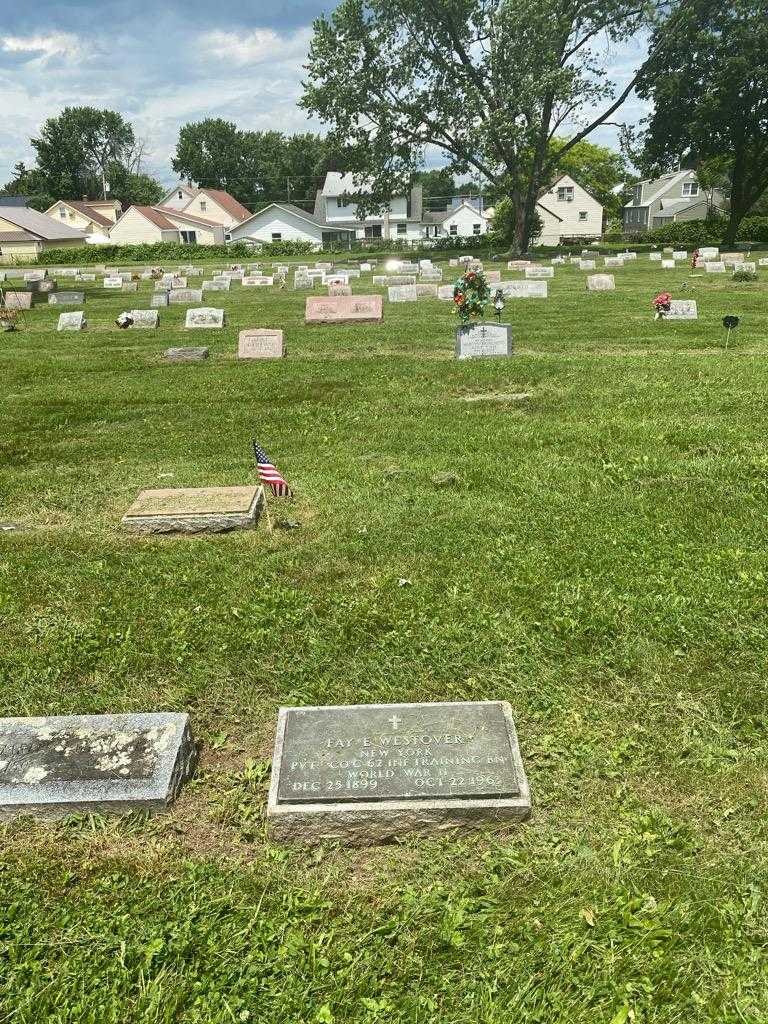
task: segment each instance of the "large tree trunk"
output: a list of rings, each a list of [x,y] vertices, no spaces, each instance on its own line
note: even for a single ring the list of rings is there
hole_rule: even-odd
[[[721,242],[722,246],[730,247],[736,242],[736,238],[740,224],[746,212],[741,205],[737,207],[732,198],[730,208],[728,224]]]

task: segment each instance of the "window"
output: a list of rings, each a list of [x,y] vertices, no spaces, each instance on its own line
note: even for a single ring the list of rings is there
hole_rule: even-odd
[[[456,236],[458,233],[458,228],[456,224],[451,224],[449,227],[449,234],[452,236]]]
[[[196,244],[197,240],[196,235],[196,231],[189,231],[181,230],[180,232],[181,240],[183,244]]]
[[[200,204],[200,211],[202,212],[206,212],[207,208],[207,202],[201,199]]]
[[[62,219],[66,219],[67,214],[65,206],[61,206],[59,211],[61,220]]]
[[[374,224],[365,226],[364,233],[364,237],[368,239],[381,238],[382,236],[382,226],[379,224]]]
[[[478,223],[474,223],[476,224],[473,224],[473,235],[478,236],[482,233],[481,232],[482,225]]]
[[[397,224],[396,232],[398,236],[403,236],[407,235],[407,224],[402,222]]]
[[[694,197],[698,195],[699,191],[699,187],[697,182],[684,182],[682,186],[682,195],[685,197]]]
[[[579,214],[579,220],[580,222],[584,222],[588,220],[588,211],[580,211]]]
[[[570,186],[562,186],[557,188],[557,201],[573,201],[574,197],[574,187]]]
[[[177,194],[178,199],[180,199],[180,200],[184,198],[183,193],[180,189]]]
[[[273,232],[271,235],[271,240],[274,241],[281,241],[282,239],[282,233],[280,232]]]

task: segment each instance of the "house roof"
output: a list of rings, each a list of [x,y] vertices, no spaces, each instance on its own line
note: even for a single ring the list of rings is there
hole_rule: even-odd
[[[185,210],[179,210],[161,205],[157,205],[151,208],[165,216],[175,218],[187,222],[194,223],[215,228],[223,227],[220,223],[200,216],[187,213]]]
[[[195,191],[195,195],[202,193],[208,196],[232,216],[235,222],[239,222],[251,216],[251,212],[230,194],[223,190],[203,188]]]
[[[59,205],[62,203],[73,208],[85,216],[89,217],[94,223],[103,226],[111,227],[114,222],[100,213],[87,202],[83,201],[63,200],[58,203],[53,205]]]
[[[552,211],[546,206],[540,202],[537,202],[537,207],[539,207],[551,216],[562,223],[564,219],[561,217],[553,211]]]
[[[53,218],[27,207],[3,206],[0,216],[4,220],[9,222],[23,231],[28,232],[40,239],[47,241],[69,240],[76,239],[85,240],[84,232],[59,223]]]
[[[671,187],[679,181],[691,174],[690,168],[676,172],[672,172],[657,179],[647,179],[637,183],[641,186],[641,202],[637,205],[632,201],[626,204],[624,208],[639,208],[649,206],[664,194]],[[657,188],[655,192],[646,198],[642,197],[643,186],[652,184],[655,182],[663,182],[660,188]]]
[[[153,207],[147,206],[134,205],[130,207],[117,223],[120,223],[125,216],[129,213],[131,209],[134,209],[152,223],[162,230],[167,230],[178,231],[177,225],[173,224],[163,213]]]
[[[354,228],[348,228],[341,224],[327,223],[326,220],[304,210],[292,204],[282,203],[271,203],[255,213],[251,214],[237,225],[238,228],[243,224],[261,215],[266,211],[274,208],[279,209],[292,214],[322,229],[331,230],[354,230]]]
[[[23,231],[13,232],[15,231],[0,231],[0,242],[4,242],[7,243],[12,242],[39,241],[38,237],[27,232]]]
[[[333,171],[328,171],[326,176],[322,191],[323,197],[335,197],[346,194],[356,194],[365,191],[365,179],[358,184],[355,183],[355,175],[351,173],[344,173]]]

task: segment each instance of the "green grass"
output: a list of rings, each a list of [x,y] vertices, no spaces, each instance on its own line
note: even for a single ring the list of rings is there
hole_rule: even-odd
[[[303,327],[304,292],[233,288],[204,299],[228,311],[225,330],[184,332],[182,306],[161,311],[160,331],[120,332],[111,323],[122,309],[148,305],[149,283],[137,297],[61,281],[61,289],[86,287],[88,332],[56,334],[57,307],[36,306],[19,333],[0,335],[2,520],[23,523],[27,531],[0,535],[0,715],[188,710],[204,746],[200,769],[170,814],[149,820],[79,819],[53,826],[18,820],[0,831],[0,1022],[263,1024],[614,1024],[763,1023],[768,1017],[766,680],[768,277],[752,284],[662,270],[642,258],[616,274],[617,292],[587,295],[582,271],[558,267],[547,301],[509,301],[517,354],[510,360],[454,361],[450,303],[386,304],[383,325]],[[368,849],[303,851],[272,845],[264,831],[264,808],[276,709],[282,704],[485,699],[511,701],[534,799],[532,820],[511,830]],[[298,492],[295,503],[271,502],[272,516],[299,519],[301,529],[175,540],[130,537],[120,529],[120,517],[141,487],[230,485],[253,482],[250,438],[258,438]],[[236,360],[238,329],[284,327],[289,357],[279,363]],[[654,323],[650,300],[662,288],[699,302],[698,322]],[[182,343],[211,345],[206,364],[166,365],[161,351]],[[726,353],[720,320],[728,312],[743,317]]]

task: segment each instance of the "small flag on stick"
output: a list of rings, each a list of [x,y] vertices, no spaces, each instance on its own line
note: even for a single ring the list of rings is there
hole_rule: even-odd
[[[285,480],[275,466],[270,462],[266,453],[254,440],[253,445],[254,454],[261,482],[270,486],[274,495],[281,497],[292,497],[293,493]]]

